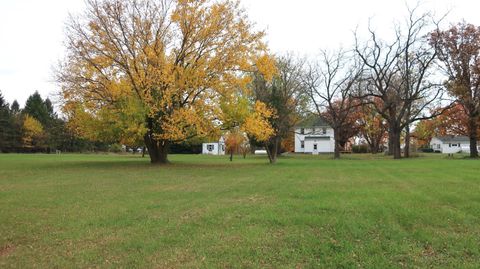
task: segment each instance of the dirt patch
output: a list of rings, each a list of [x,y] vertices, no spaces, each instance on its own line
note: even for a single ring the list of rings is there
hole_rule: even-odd
[[[15,246],[14,246],[11,244],[7,244],[5,245],[0,247],[0,257],[8,256],[9,255],[15,250]]]

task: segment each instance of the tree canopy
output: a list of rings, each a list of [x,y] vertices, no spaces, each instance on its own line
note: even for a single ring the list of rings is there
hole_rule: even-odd
[[[64,103],[63,110],[71,120],[72,124],[82,135],[103,139],[143,139],[148,149],[152,163],[168,163],[167,154],[169,145],[196,136],[205,136],[218,127],[215,122],[219,112],[218,100],[233,91],[246,86],[248,78],[243,71],[249,71],[266,50],[261,40],[263,33],[254,31],[244,12],[237,1],[183,0],[149,0],[143,1],[105,0],[99,1],[87,0],[87,10],[80,16],[71,18],[67,28],[67,56],[57,72],[57,79],[61,86]],[[106,131],[108,127],[114,126],[114,131]]]

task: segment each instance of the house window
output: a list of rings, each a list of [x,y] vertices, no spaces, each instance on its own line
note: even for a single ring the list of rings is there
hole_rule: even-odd
[[[305,141],[301,141],[301,148],[304,148],[305,147],[304,142]]]
[[[305,132],[304,128],[301,128],[300,131],[301,134],[304,134]]]
[[[222,151],[225,151],[225,146],[226,145],[222,144]]]
[[[326,128],[323,128],[322,130],[322,134],[326,134],[327,131]]]
[[[207,145],[207,150],[209,151],[213,151],[214,149],[214,145]]]
[[[451,145],[453,144],[449,143],[449,147],[453,146]]]
[[[317,144],[314,144],[313,147],[314,150],[317,150]]]

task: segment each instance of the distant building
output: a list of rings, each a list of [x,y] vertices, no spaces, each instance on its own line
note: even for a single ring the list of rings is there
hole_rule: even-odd
[[[217,142],[203,143],[202,146],[202,154],[213,155],[225,155],[225,142],[223,137],[220,137],[219,141]]]
[[[466,153],[470,153],[470,141],[469,137],[465,136],[444,136],[440,137],[433,137],[430,143],[430,147],[435,151],[448,154],[463,152]],[[479,149],[480,151],[480,146],[477,146]]]
[[[305,120],[295,127],[295,153],[306,153],[313,154],[326,153],[330,153],[334,152],[334,131],[325,120],[324,118],[316,116],[318,117],[311,117]]]

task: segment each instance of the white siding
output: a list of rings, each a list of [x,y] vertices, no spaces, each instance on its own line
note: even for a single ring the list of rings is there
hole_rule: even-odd
[[[317,153],[330,153],[334,151],[334,132],[332,128],[328,127],[317,127],[313,128],[304,128],[304,132],[302,135],[301,128],[295,128],[295,153],[314,153],[314,145],[317,144]],[[322,136],[321,138],[311,137],[307,136]],[[302,141],[304,146],[302,149]],[[323,136],[327,137],[329,138],[323,138]]]
[[[213,155],[224,155],[225,153],[225,147],[223,143],[203,143],[202,146],[202,154]]]
[[[450,143],[446,143],[442,144],[442,153],[449,154],[461,152],[461,144],[457,142],[454,142]]]
[[[305,142],[305,153],[313,153],[315,152],[314,145],[317,145],[317,149],[316,152],[319,153],[328,153],[333,152],[332,144],[330,139],[315,139],[311,138],[313,139],[306,139]]]
[[[457,153],[461,152],[468,153],[470,152],[470,142],[468,141],[448,142],[444,142],[439,139],[435,137],[431,140],[430,144],[431,148],[436,151],[440,151],[441,153],[448,154]]]
[[[432,139],[430,143],[430,147],[434,150],[440,150],[441,152],[442,148],[443,142],[437,138],[436,137],[432,138]]]
[[[295,128],[295,139],[294,144],[295,150],[293,150],[297,153],[303,153],[305,152],[305,148],[303,147],[302,149],[302,141],[304,141],[304,139],[305,135],[301,134],[301,128],[297,128],[296,130]]]

